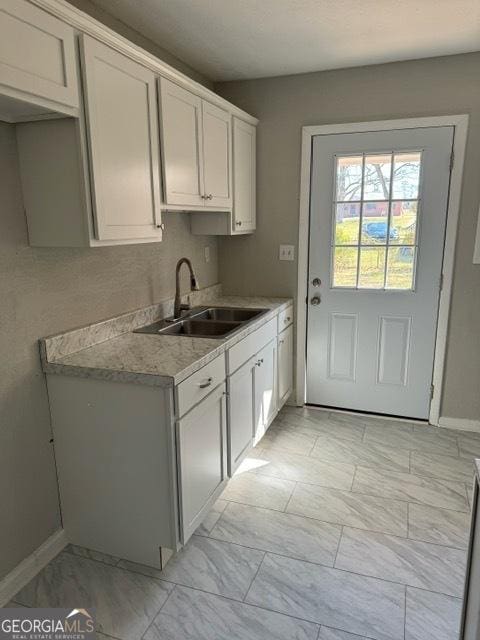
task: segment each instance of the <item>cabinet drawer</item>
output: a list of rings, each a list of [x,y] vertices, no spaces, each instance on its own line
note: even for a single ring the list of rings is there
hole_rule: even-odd
[[[222,354],[179,384],[176,389],[177,405],[177,417],[182,416],[205,397],[221,383],[225,380],[225,359],[223,354]]]
[[[277,326],[276,319],[274,318],[246,337],[228,350],[228,373],[231,374],[235,371],[245,362],[259,351],[271,340],[277,335]]]
[[[44,11],[23,0],[3,0],[0,9],[0,84],[42,98],[73,107],[78,107],[78,85],[75,60],[74,33],[72,28]]]
[[[278,316],[278,333],[280,333],[289,326],[293,323],[293,304],[286,309],[280,312]]]

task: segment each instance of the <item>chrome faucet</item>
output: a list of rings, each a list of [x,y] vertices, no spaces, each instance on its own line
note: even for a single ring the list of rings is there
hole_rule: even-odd
[[[181,304],[180,287],[180,271],[182,264],[186,264],[190,272],[190,285],[191,291],[199,290],[198,282],[193,269],[191,262],[188,258],[184,257],[177,262],[176,269],[176,288],[174,304],[174,319],[177,319],[181,316],[181,312],[190,309],[190,304]]]

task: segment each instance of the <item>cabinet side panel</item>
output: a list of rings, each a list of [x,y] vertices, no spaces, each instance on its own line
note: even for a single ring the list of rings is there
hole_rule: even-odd
[[[64,118],[57,120],[18,124],[16,128],[21,179],[28,226],[29,242],[31,246],[88,246],[87,208],[85,186],[79,152],[80,136],[77,120]]]
[[[168,390],[138,385],[88,379],[49,375],[48,383],[63,522],[69,539],[72,543],[140,563],[160,567],[159,546],[175,548],[175,524],[173,520],[170,449],[169,445]]]

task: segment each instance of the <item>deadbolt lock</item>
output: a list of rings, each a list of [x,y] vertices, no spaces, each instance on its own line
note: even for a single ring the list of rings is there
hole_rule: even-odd
[[[312,281],[312,285],[315,287],[319,287],[321,284],[321,279],[317,277],[315,277]]]

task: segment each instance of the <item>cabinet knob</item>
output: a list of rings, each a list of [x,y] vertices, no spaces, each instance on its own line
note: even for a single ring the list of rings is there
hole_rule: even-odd
[[[160,223],[155,225],[157,229],[165,230],[165,225],[164,223]]]
[[[206,197],[210,200],[214,199],[213,198],[213,195],[211,194],[210,194]]]
[[[262,359],[260,359],[256,362],[256,366],[260,367],[261,365],[264,361],[263,357]]]
[[[211,386],[213,379],[214,378],[210,377],[203,382],[198,385],[201,389]]]
[[[236,226],[240,226],[242,225],[242,221],[237,221],[236,224]]]
[[[285,324],[289,322],[290,322],[291,318],[292,317],[286,317],[284,320],[284,322]]]

